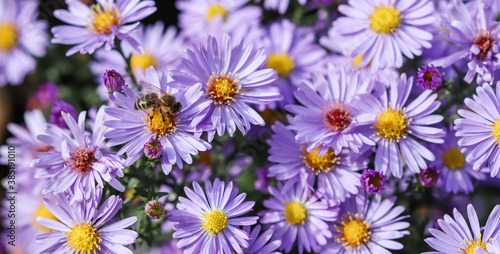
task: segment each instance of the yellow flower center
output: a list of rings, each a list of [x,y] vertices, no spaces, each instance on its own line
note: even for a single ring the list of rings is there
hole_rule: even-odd
[[[491,134],[491,135],[495,137],[497,142],[499,145],[500,147],[500,120],[498,117],[496,121],[494,124],[491,124],[492,128],[493,126],[493,130]]]
[[[19,36],[17,28],[13,24],[7,23],[2,23],[4,24],[0,24],[0,51],[9,51],[11,50],[18,44]]]
[[[369,241],[371,235],[371,231],[368,224],[360,215],[356,213],[354,217],[349,213],[348,213],[341,217],[340,225],[335,225],[336,230],[340,235],[336,237],[336,241],[342,244],[347,247],[358,248]]]
[[[52,230],[44,226],[37,222],[36,222],[36,218],[38,217],[42,217],[50,219],[57,221],[60,221],[42,204],[40,204],[34,217],[36,223],[35,224],[35,225],[39,226],[39,228],[46,232],[48,232],[52,231]]]
[[[401,22],[402,16],[399,10],[394,9],[394,3],[389,6],[383,6],[379,7],[375,6],[375,10],[370,18],[371,21],[370,28],[376,32],[382,34],[393,33],[399,26]]]
[[[464,240],[465,244],[464,249],[460,249],[460,254],[476,254],[475,250],[475,247],[480,247],[488,253],[489,253],[486,248],[485,242],[486,241],[481,239],[481,235],[479,235],[478,239],[475,241],[471,239],[467,240]]]
[[[375,126],[371,127],[377,129],[377,135],[390,141],[396,140],[397,143],[401,137],[406,139],[406,133],[411,133],[411,131],[407,129],[410,123],[411,119],[406,119],[406,114],[403,113],[404,109],[400,109],[394,110],[390,108],[385,109],[376,120]]]
[[[461,152],[459,148],[452,148],[448,150],[443,154],[443,163],[451,170],[458,170],[462,168],[464,164],[465,161],[463,153]]]
[[[319,156],[320,146],[311,152],[307,152],[305,148],[302,149],[302,151],[305,155],[301,157],[306,165],[313,171],[317,174],[322,172],[326,173],[335,168],[335,165],[340,163],[340,157],[335,156],[334,151],[334,147],[329,148],[329,149],[323,156]]]
[[[120,20],[120,16],[118,8],[114,3],[112,7],[106,4],[103,12],[101,5],[97,4],[93,4],[90,8],[93,16],[93,21],[91,25],[90,23],[89,29],[97,34],[110,34],[112,25],[114,25],[119,29]]]
[[[294,68],[294,59],[286,53],[276,54],[278,53],[271,53],[268,58],[268,60],[266,66],[267,68],[271,68],[278,72],[279,77],[288,77],[290,73]]]
[[[149,54],[142,55],[138,54],[133,54],[131,58],[131,66],[133,70],[137,68],[139,68],[143,70],[145,70],[151,66],[156,67],[157,67],[157,62],[156,58],[155,58]]]
[[[215,4],[210,6],[206,14],[206,16],[209,21],[211,21],[215,15],[219,15],[224,19],[226,19],[227,14],[225,8],[218,4]]]
[[[211,212],[207,214],[208,213],[203,213],[204,219],[203,217],[204,223],[202,227],[200,229],[207,230],[210,235],[217,234],[226,228],[226,225],[228,217],[223,214],[225,213],[215,210]]]
[[[206,93],[207,91],[207,97],[212,99],[215,104],[223,104],[230,105],[232,101],[235,101],[235,97],[240,93],[241,86],[238,79],[236,79],[236,74],[232,75],[231,73],[227,74],[223,70],[218,74],[212,73],[209,80],[207,83]]]
[[[158,140],[173,132],[177,129],[176,124],[175,115],[169,114],[170,110],[166,110],[161,107],[156,107],[150,112],[148,116],[144,117],[148,128],[152,133],[154,139]]]
[[[307,216],[306,215],[306,210],[301,203],[297,202],[283,202],[286,206],[285,211],[285,219],[292,225],[300,224],[304,224]]]
[[[84,254],[94,254],[98,252],[95,250],[101,250],[100,243],[102,240],[97,229],[93,227],[92,223],[88,221],[81,224],[76,225],[72,228],[70,232],[65,233],[69,237],[65,240],[69,246],[69,250],[75,249],[75,253]]]

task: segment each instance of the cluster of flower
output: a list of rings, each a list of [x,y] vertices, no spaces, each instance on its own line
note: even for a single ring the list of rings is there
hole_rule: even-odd
[[[486,0],[357,0],[263,0],[179,0],[174,3],[179,11],[179,31],[160,22],[146,26],[140,21],[158,10],[153,0],[99,0],[89,4],[79,0],[66,0],[67,8],[55,10],[53,15],[66,24],[52,27],[52,44],[72,45],[65,55],[92,54],[90,67],[100,87],[95,90],[104,103],[78,113],[73,106],[60,99],[58,89],[52,82],[42,85],[35,97],[37,107],[52,108],[49,123],[40,109],[24,112],[26,128],[12,123],[6,127],[13,135],[1,149],[0,163],[13,166],[8,156],[10,147],[23,152],[16,157],[17,243],[6,248],[24,253],[272,253],[282,252],[353,253],[389,253],[406,248],[399,240],[413,231],[405,211],[406,191],[425,195],[439,203],[451,194],[472,193],[477,182],[494,182],[500,167],[500,84],[495,84],[500,65],[500,1]],[[38,1],[0,0],[0,85],[22,83],[25,76],[36,68],[36,57],[43,57],[48,43],[47,22],[37,19]],[[500,206],[495,206],[482,228],[473,205],[467,206],[469,225],[458,211],[425,226],[429,253],[500,253]],[[246,153],[236,148],[238,142],[259,141],[258,130],[268,133],[259,151]],[[13,224],[7,209],[2,212],[6,229]],[[248,189],[250,200],[233,185]]]

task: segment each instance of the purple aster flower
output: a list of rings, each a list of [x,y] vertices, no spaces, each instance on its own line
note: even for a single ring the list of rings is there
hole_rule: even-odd
[[[98,113],[92,134],[85,131],[85,124],[86,112],[81,112],[78,118],[78,122],[70,115],[63,112],[62,116],[68,126],[71,136],[64,130],[54,125],[46,124],[46,135],[39,135],[38,139],[43,142],[54,147],[57,151],[49,152],[39,152],[34,155],[40,158],[34,160],[32,164],[35,167],[40,167],[51,168],[46,171],[38,173],[35,177],[40,178],[50,178],[43,191],[44,194],[52,192],[57,195],[69,189],[73,189],[74,196],[70,198],[72,202],[90,198],[90,190],[94,189],[96,180],[99,186],[103,187],[103,179],[115,189],[122,192],[126,189],[115,177],[123,177],[122,167],[124,168],[122,159],[114,153],[105,149],[103,120],[104,114],[104,109],[102,106]]]
[[[252,210],[255,202],[251,201],[247,202],[243,202],[246,195],[245,193],[238,195],[238,189],[233,187],[233,183],[229,182],[227,186],[216,177],[213,185],[208,181],[205,182],[205,186],[206,194],[197,182],[193,182],[194,191],[186,187],[184,189],[188,198],[180,197],[177,205],[177,209],[170,212],[169,220],[175,223],[173,226],[176,231],[173,235],[174,238],[180,238],[177,246],[184,249],[184,253],[214,253],[219,254],[242,253],[242,248],[249,247],[249,234],[238,227],[241,226],[248,226],[256,224],[258,217],[253,216],[247,217],[239,217]]]
[[[434,7],[432,1],[422,0],[368,0],[366,1],[357,0],[349,1],[347,5],[341,5],[337,8],[346,17],[340,17],[333,23],[339,34],[343,36],[346,40],[340,42],[341,44],[350,45],[352,49],[349,55],[356,57],[363,55],[360,61],[360,66],[366,66],[370,64],[372,69],[376,70],[388,67],[401,67],[403,62],[403,54],[407,57],[413,59],[414,55],[420,55],[422,52],[422,47],[431,48],[430,40],[432,39],[432,34],[426,31],[425,26],[432,24],[435,20],[433,16]]]
[[[274,10],[279,12],[279,14],[283,15],[286,11],[288,8],[290,1],[291,0],[264,0],[264,8],[267,10]],[[297,0],[299,4],[300,3],[302,5],[306,4],[306,1],[308,0]],[[260,2],[260,0],[256,0],[256,2]]]
[[[77,113],[74,107],[70,104],[62,100],[58,100],[60,101],[55,102],[52,108],[52,111],[50,115],[50,123],[54,124],[62,128],[68,128],[66,122],[61,113],[63,113],[63,112],[68,114],[75,119],[77,118]]]
[[[368,193],[373,194],[379,194],[385,189],[384,184],[385,186],[386,176],[377,171],[370,169],[366,169],[362,174],[360,178],[361,187]]]
[[[374,141],[378,144],[375,159],[375,170],[386,174],[390,172],[397,178],[403,177],[403,159],[408,167],[413,173],[419,173],[421,169],[427,168],[427,164],[425,160],[433,161],[436,157],[428,149],[418,142],[415,138],[432,143],[444,143],[442,138],[446,133],[441,129],[428,126],[441,122],[444,116],[432,114],[441,104],[438,100],[436,102],[437,94],[432,94],[432,90],[426,90],[413,100],[408,102],[409,95],[413,85],[413,78],[406,78],[406,74],[402,74],[399,79],[390,84],[389,92],[383,91],[379,99],[370,94],[359,95],[357,101],[350,104],[361,112],[364,112],[366,118],[373,119],[371,129]]]
[[[300,143],[296,142],[294,133],[288,129],[281,123],[277,121],[271,128],[275,133],[268,142],[270,146],[268,160],[277,164],[270,166],[268,176],[273,177],[281,181],[292,179],[297,180],[304,175],[307,179],[310,186],[314,186],[317,181],[317,187],[325,190],[325,198],[332,203],[345,200],[345,198],[358,193],[358,186],[360,186],[360,174],[356,172],[366,167],[369,161],[368,154],[363,153],[355,154],[345,149],[340,153],[336,155],[333,151],[333,147],[327,150],[324,155],[320,155],[321,146],[310,152],[307,151],[307,143]]]
[[[249,236],[250,238],[248,247],[243,249],[243,252],[247,254],[278,254],[277,252],[273,252],[281,246],[281,240],[272,240],[268,243],[272,236],[274,231],[273,229],[269,229],[259,235],[261,229],[261,225],[257,225],[251,230],[250,226],[244,226],[243,229]]]
[[[144,154],[144,146],[152,139],[158,140],[163,148],[161,159],[162,169],[166,175],[172,170],[172,165],[177,164],[180,168],[184,167],[182,160],[189,164],[193,163],[191,155],[196,155],[200,151],[205,151],[211,147],[208,143],[198,138],[194,133],[197,129],[189,127],[191,120],[203,107],[200,102],[200,97],[204,95],[201,91],[201,83],[184,90],[180,90],[170,87],[167,83],[169,76],[165,73],[160,80],[155,69],[151,67],[146,70],[146,80],[150,85],[149,89],[160,97],[159,90],[174,96],[177,102],[181,104],[181,108],[177,114],[172,114],[168,111],[160,110],[160,108],[140,110],[135,109],[135,103],[141,95],[127,86],[123,87],[123,93],[116,92],[110,95],[110,99],[120,107],[106,107],[106,113],[109,117],[104,124],[112,130],[104,134],[111,140],[107,143],[111,146],[127,143],[118,151],[118,155],[127,154],[126,165],[131,165]]]
[[[182,61],[186,72],[172,71],[172,78],[179,83],[186,85],[203,85],[202,91],[206,94],[202,99],[202,104],[206,108],[200,108],[201,113],[194,117],[191,127],[199,125],[212,125],[213,129],[208,130],[208,140],[212,140],[216,131],[219,136],[224,135],[226,128],[231,137],[238,128],[244,135],[250,128],[250,124],[259,125],[265,125],[263,118],[247,104],[266,104],[281,99],[279,93],[273,91],[274,86],[270,85],[278,78],[273,69],[256,70],[265,60],[263,49],[256,51],[251,44],[245,45],[242,39],[232,48],[230,36],[225,34],[220,45],[214,37],[209,38],[206,46],[187,51],[187,58]]]
[[[449,193],[455,194],[462,190],[465,193],[474,192],[474,187],[473,180],[486,180],[486,175],[481,172],[474,171],[473,167],[473,163],[467,162],[465,156],[460,149],[458,142],[459,138],[456,135],[455,131],[450,128],[445,138],[444,137],[445,143],[437,145],[432,145],[429,147],[436,157],[436,159],[431,165],[439,171],[439,178],[441,181],[443,190]]]
[[[114,70],[106,70],[106,71],[103,76],[103,80],[104,84],[108,90],[109,91],[111,92],[120,91],[125,84],[125,82],[123,78],[120,73],[119,73]]]
[[[439,175],[439,170],[432,166],[431,166],[426,169],[422,170],[418,177],[419,180],[422,185],[423,186],[427,187],[431,187],[437,184],[440,174]]]
[[[161,201],[157,200],[153,200],[151,201],[150,201],[146,204],[145,209],[146,214],[153,220],[157,220],[161,218],[165,213],[165,209],[164,206]]]
[[[36,92],[36,97],[38,101],[42,106],[42,108],[46,108],[52,106],[57,100],[59,96],[59,93],[57,88],[55,84],[51,82],[47,82],[49,83],[42,84],[38,89],[37,94]]]
[[[26,1],[4,0],[0,2],[0,84],[1,87],[8,83],[14,85],[18,85],[23,81],[25,76],[35,70],[36,66],[36,61],[33,57],[41,57],[45,55],[45,49],[48,45],[48,36],[46,30],[48,26],[47,22],[42,20],[37,20],[38,12],[38,1]]]
[[[337,207],[330,207],[326,204],[318,200],[319,196],[318,193],[312,194],[309,188],[299,182],[290,187],[285,189],[285,185],[281,182],[278,182],[278,190],[269,186],[269,193],[273,196],[269,199],[264,201],[264,205],[268,210],[258,212],[261,217],[260,223],[265,224],[272,224],[274,231],[273,239],[280,239],[282,242],[280,249],[289,252],[297,241],[299,253],[303,253],[304,249],[308,252],[317,251],[328,242],[327,238],[331,238],[332,234],[328,227],[327,222],[332,222],[337,219],[338,211]]]
[[[161,154],[162,156],[163,148],[160,142],[160,141],[153,139],[149,140],[144,146],[144,153],[147,157],[151,159],[155,159],[160,158]]]
[[[310,78],[311,74],[319,68],[326,53],[320,46],[315,44],[315,37],[309,28],[301,27],[297,27],[286,18],[281,21],[272,23],[267,31],[267,33],[263,38],[262,43],[268,56],[267,60],[265,64],[267,68],[274,69],[279,77],[277,86],[280,90],[280,94],[284,97],[283,101],[279,102],[280,108],[285,105],[294,103],[293,93],[296,89],[295,88],[302,80]]]
[[[423,66],[423,69],[418,68],[418,76],[417,85],[421,86],[422,88],[427,89],[433,90],[438,88],[442,83],[442,77],[437,68],[432,65],[432,64],[429,66]]]
[[[68,10],[59,9],[54,11],[54,16],[71,25],[64,25],[53,27],[52,32],[54,36],[52,43],[71,45],[76,45],[66,52],[67,57],[77,52],[93,54],[95,50],[104,45],[106,50],[110,50],[115,47],[114,42],[115,38],[122,40],[126,40],[139,51],[140,44],[132,37],[128,34],[136,29],[140,23],[139,21],[156,11],[155,2],[148,0],[139,1],[121,0],[97,0],[97,3],[88,6],[80,1],[74,0],[65,0],[68,6]]]
[[[446,214],[443,219],[438,219],[439,229],[431,228],[429,230],[433,237],[425,238],[425,240],[430,246],[438,252],[426,252],[422,254],[438,253],[449,254],[453,254],[458,252],[463,253],[468,253],[487,254],[486,249],[486,243],[490,243],[493,238],[496,238],[499,231],[500,218],[500,206],[496,205],[489,216],[484,227],[480,227],[478,216],[472,204],[467,205],[467,213],[469,224],[466,221],[456,208],[453,211],[453,218]]]
[[[405,235],[409,235],[409,231],[405,230],[409,227],[410,223],[401,221],[409,216],[399,216],[405,210],[404,206],[393,207],[397,197],[388,198],[382,201],[381,195],[376,195],[370,200],[367,195],[360,194],[347,200],[340,205],[340,219],[334,223],[334,240],[322,249],[321,254],[343,254],[366,253],[391,253],[387,250],[399,250],[403,248],[402,244],[393,240],[403,237]]]
[[[498,148],[500,143],[500,106],[498,102],[500,94],[500,84],[497,83],[495,92],[490,85],[484,84],[476,89],[477,95],[473,95],[473,99],[466,98],[464,104],[471,110],[459,109],[458,114],[463,118],[459,118],[454,121],[456,134],[458,138],[458,144],[461,148],[461,152],[466,155],[465,162],[472,164],[473,169],[477,171],[486,171],[489,169],[492,177],[496,176],[500,169],[500,159],[499,161],[500,151]]]
[[[463,59],[467,59],[468,72],[464,79],[466,82],[471,83],[476,73],[479,74],[478,81],[492,82],[494,79],[494,70],[500,66],[499,57],[500,30],[499,23],[495,21],[496,12],[494,12],[490,4],[484,3],[489,1],[478,0],[473,2],[472,6],[467,6],[461,1],[452,1],[450,4],[450,12],[445,15],[442,19],[442,24],[441,35],[449,41],[460,47],[459,50],[448,56],[432,61],[433,65],[447,67]]]
[[[361,114],[361,112],[351,105],[351,101],[359,94],[370,93],[372,89],[372,82],[364,81],[359,79],[359,73],[353,72],[346,73],[342,66],[339,70],[335,70],[333,65],[329,65],[327,79],[322,75],[316,75],[312,84],[302,85],[295,94],[295,98],[305,106],[293,105],[286,106],[286,109],[296,115],[289,119],[291,128],[297,131],[296,139],[300,142],[310,142],[307,148],[307,152],[311,152],[320,147],[319,154],[320,156],[325,154],[327,150],[333,147],[335,154],[339,154],[343,148],[348,148],[357,153],[364,144],[370,145],[374,145],[374,142],[366,136],[366,133],[361,126],[369,124],[371,119]]]
[[[71,204],[70,200],[71,192],[61,194],[56,196],[55,201],[49,200],[45,200],[43,204],[59,221],[38,216],[37,221],[42,225],[55,231],[50,233],[42,234],[37,237],[37,242],[46,244],[50,246],[40,251],[42,253],[70,253],[74,254],[83,253],[99,253],[106,254],[123,253],[132,254],[133,252],[125,246],[135,243],[138,236],[137,232],[125,228],[131,226],[137,221],[137,217],[130,217],[120,220],[115,220],[110,224],[105,226],[116,214],[119,210],[122,204],[122,199],[115,195],[110,196],[98,209],[99,204],[101,200],[102,188],[98,187],[94,190],[91,190],[91,199],[85,200]]]
[[[175,5],[180,12],[179,19],[179,26],[185,35],[195,41],[201,40],[202,41],[206,40],[208,36],[215,36],[218,40],[221,39],[224,33],[232,34],[245,27],[250,27],[258,25],[260,23],[262,12],[261,8],[257,6],[247,5],[250,0],[178,0]]]

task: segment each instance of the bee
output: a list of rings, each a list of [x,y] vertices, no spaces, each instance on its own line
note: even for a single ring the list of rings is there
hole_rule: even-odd
[[[163,91],[155,86],[147,82],[141,81],[140,80],[139,84],[143,87],[142,94],[137,100],[134,105],[134,110],[142,110],[144,111],[148,109],[159,110],[164,121],[165,114],[171,118],[175,117],[180,111],[182,107],[181,103],[177,101],[175,97],[172,95]]]

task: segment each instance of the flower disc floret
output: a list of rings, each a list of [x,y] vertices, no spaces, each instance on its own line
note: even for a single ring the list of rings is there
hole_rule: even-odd
[[[104,12],[100,4],[94,4],[90,7],[93,18],[92,24],[88,25],[90,30],[97,34],[110,34],[112,30],[111,28],[113,24],[118,28],[120,21],[120,14],[118,8],[114,3],[111,7],[107,3],[104,7]]]
[[[375,10],[374,10],[370,19],[371,23],[370,28],[378,33],[383,34],[392,33],[400,26],[402,18],[400,11],[395,9],[393,4],[389,6],[383,6],[379,7],[375,6]]]
[[[227,15],[226,9],[221,5],[217,4],[214,4],[209,7],[207,12],[206,15],[207,19],[210,21],[215,17],[213,16],[219,15],[224,19],[226,19]]]
[[[295,68],[294,59],[286,53],[272,53],[268,56],[268,60],[265,67],[273,69],[278,73],[279,77],[288,77],[292,70]]]
[[[307,211],[303,205],[299,202],[283,202],[286,206],[285,211],[284,209],[285,214],[285,218],[291,225],[304,224],[306,220],[307,216]]]
[[[484,239],[481,239],[481,235],[480,234],[477,240],[469,239],[470,240],[465,240],[465,242],[464,246],[465,250],[460,250],[460,254],[476,254],[475,249],[477,247],[479,247],[486,251],[488,253],[487,249],[486,248],[486,243]]]
[[[219,74],[213,73],[210,76],[209,80],[207,83],[206,93],[207,91],[207,97],[212,99],[215,104],[223,104],[230,105],[234,101],[236,96],[240,94],[241,86],[238,79],[236,79],[237,74],[233,74],[229,73],[227,75],[225,71],[221,71]]]
[[[483,30],[479,31],[477,36],[474,39],[474,45],[478,47],[480,51],[477,55],[477,59],[480,60],[486,60],[488,59],[488,55],[492,50],[493,46],[495,45],[496,41],[492,36],[491,32],[486,30]]]
[[[341,217],[340,225],[335,225],[335,229],[340,235],[336,237],[336,241],[343,244],[347,247],[355,248],[359,248],[361,245],[365,244],[370,240],[371,232],[368,222],[361,217],[358,213],[354,214],[354,216],[348,213]]]
[[[145,55],[137,54],[133,54],[130,61],[131,61],[131,67],[133,70],[136,69],[140,69],[144,71],[151,66],[155,67],[155,69],[158,65],[157,59],[150,54],[143,54]]]
[[[459,148],[451,148],[446,151],[443,155],[443,163],[451,170],[458,170],[462,168],[464,166],[465,160],[463,153],[461,152]]]
[[[68,159],[69,167],[73,169],[75,171],[81,174],[88,174],[91,170],[92,172],[92,167],[93,163],[98,161],[95,156],[95,152],[92,149],[79,147],[75,148],[75,152],[71,154],[70,153],[70,158]]]
[[[492,131],[491,135],[494,136],[499,146],[500,146],[500,119],[498,118],[497,118],[495,123],[491,125],[493,127],[493,131]]]
[[[19,35],[17,28],[13,24],[7,23],[2,23],[4,24],[0,24],[0,51],[6,51],[6,52],[10,51],[15,47],[18,45]]]
[[[226,225],[228,217],[224,215],[224,213],[220,211],[214,210],[208,213],[203,213],[203,221],[204,219],[203,225],[201,229],[205,230],[211,235],[217,234],[223,231],[226,227]]]
[[[177,126],[175,115],[169,114],[169,111],[165,110],[161,110],[160,108],[155,108],[150,112],[148,116],[144,117],[147,125],[148,130],[153,134],[153,138],[157,140],[168,135],[173,132],[177,129],[176,124]]]
[[[406,138],[406,133],[409,133],[408,127],[410,123],[411,119],[407,119],[403,109],[398,108],[395,110],[390,107],[385,109],[384,108],[384,112],[380,113],[373,128],[377,129],[376,135],[389,140],[390,141],[395,141],[399,142],[400,138]]]
[[[337,103],[331,103],[326,107],[322,108],[323,119],[323,123],[327,126],[329,130],[337,131],[340,132],[347,128],[352,122],[351,111],[345,108],[344,103],[339,102]]]
[[[100,244],[102,240],[100,236],[99,232],[92,224],[92,223],[87,221],[87,222],[75,225],[70,232],[65,233],[69,237],[65,240],[70,250],[75,249],[75,253],[88,254],[94,253],[93,254],[97,253],[96,249],[97,250],[101,250]]]
[[[334,169],[335,165],[340,163],[340,158],[337,156],[335,156],[333,147],[329,148],[327,152],[323,156],[319,156],[319,151],[321,147],[319,147],[312,151],[313,152],[308,152],[304,149],[303,153],[306,154],[302,158],[305,164],[313,171],[317,174],[322,172],[326,173],[333,169]]]

